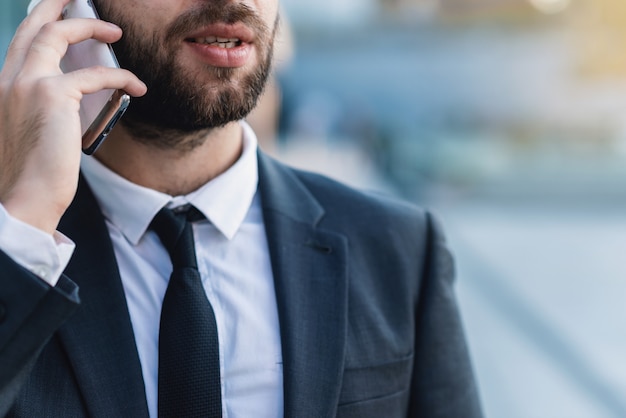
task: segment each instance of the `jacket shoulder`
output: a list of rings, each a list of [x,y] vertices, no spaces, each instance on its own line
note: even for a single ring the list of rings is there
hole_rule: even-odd
[[[377,225],[397,225],[405,223],[425,227],[430,221],[430,214],[426,209],[383,192],[358,189],[323,175],[293,168],[295,174],[324,208],[329,219],[345,220],[353,223],[364,224],[370,228]]]

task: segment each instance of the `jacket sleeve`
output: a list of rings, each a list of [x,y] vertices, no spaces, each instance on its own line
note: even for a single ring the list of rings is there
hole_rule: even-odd
[[[39,278],[15,262],[3,252],[0,251],[0,417],[6,414],[33,367],[41,350],[54,333],[79,305],[78,286],[66,276],[62,276],[55,287],[51,287]]]
[[[412,393],[409,412],[409,417],[448,418],[477,418],[482,416],[477,388],[474,378],[453,288],[454,276],[454,263],[439,227],[431,215],[427,215],[428,227],[426,251],[427,255],[416,313],[415,356],[412,384]]]

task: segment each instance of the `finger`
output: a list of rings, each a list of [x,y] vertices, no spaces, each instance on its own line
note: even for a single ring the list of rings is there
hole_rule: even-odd
[[[41,3],[42,0],[31,0],[27,7],[27,15],[30,15],[34,8]]]
[[[62,76],[63,81],[68,87],[72,87],[82,94],[86,94],[95,93],[104,89],[119,89],[123,90],[132,96],[143,96],[147,91],[146,85],[128,70],[103,67],[91,67],[72,72]]]
[[[6,62],[21,61],[20,57],[27,51],[34,38],[40,30],[42,26],[49,22],[55,21],[60,19],[64,7],[68,4],[70,0],[43,0],[33,8],[32,12],[21,22],[7,50]]]
[[[74,44],[92,38],[105,43],[111,43],[119,40],[122,34],[121,29],[114,24],[94,19],[70,19],[62,21],[45,24],[34,39],[24,60],[23,71],[27,73],[42,74],[58,71],[60,60],[66,52],[69,44]]]

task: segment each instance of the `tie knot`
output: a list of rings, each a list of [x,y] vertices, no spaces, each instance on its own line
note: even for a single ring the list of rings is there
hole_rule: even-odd
[[[202,214],[190,204],[183,207],[174,209],[162,208],[153,219],[150,225],[150,229],[154,230],[169,254],[174,268],[179,267],[192,267],[197,268],[197,264],[195,254],[195,249],[191,222],[203,218]]]

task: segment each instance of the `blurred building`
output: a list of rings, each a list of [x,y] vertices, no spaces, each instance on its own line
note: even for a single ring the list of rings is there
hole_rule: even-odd
[[[575,9],[571,19],[571,29],[576,35],[575,41],[579,47],[581,63],[581,76],[591,78],[606,78],[613,79],[626,77],[626,31],[626,3],[622,0],[588,0],[585,2],[581,2]]]
[[[380,7],[383,12],[395,17],[420,16],[428,15],[441,19],[459,21],[476,21],[489,22],[507,20],[523,20],[536,18],[536,10],[528,0],[379,0]],[[532,0],[541,2],[543,0]],[[547,0],[553,2],[558,0]]]

